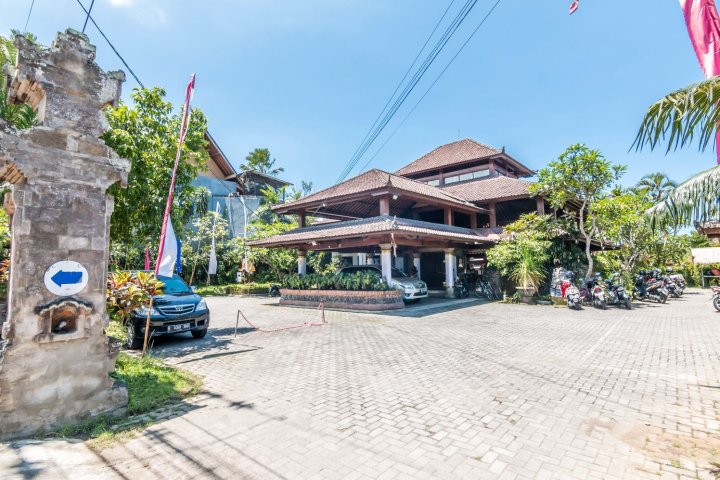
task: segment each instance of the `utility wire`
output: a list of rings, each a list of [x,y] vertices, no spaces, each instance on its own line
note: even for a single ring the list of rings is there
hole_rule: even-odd
[[[76,0],[80,6],[87,15],[87,17],[93,24],[101,35],[106,41],[110,47],[130,73],[141,88],[145,88],[144,84],[143,84],[135,73],[125,60],[120,54],[112,43],[104,33],[90,14],[90,10],[86,9],[80,0]]]
[[[451,65],[487,20],[503,0],[498,0],[488,12],[479,24],[436,78],[433,82],[418,100],[412,108],[384,142],[373,155],[362,167],[360,171],[364,171],[367,167],[378,155],[381,151],[393,137],[415,110],[432,89],[438,82]]]
[[[404,75],[389,98],[381,111],[360,143],[360,145],[364,144],[378,123],[399,90],[404,83],[413,68],[416,64],[420,56],[425,49],[452,6],[455,0],[451,0],[451,1],[446,9],[427,38],[421,49],[418,52],[413,61],[406,71]]]
[[[422,65],[420,66],[394,103],[366,141],[361,145],[348,163],[348,164],[339,177],[338,182],[344,180],[379,135],[391,120],[419,82],[423,76],[460,26],[467,17],[478,0],[468,0],[451,24],[446,30],[433,49],[428,55]]]
[[[92,0],[90,5],[88,11],[82,30],[82,33],[85,33],[86,28],[88,21],[89,18],[93,8],[95,0]]]
[[[33,9],[35,1],[36,0],[32,0],[31,3],[26,19],[26,20],[23,31],[25,34],[27,31],[27,29],[29,22]]]
[[[338,179],[340,181],[347,177],[365,151],[384,127],[387,122],[395,113],[404,100],[409,94],[436,57],[462,21],[477,0],[467,0],[465,4],[445,31],[441,37],[436,43],[431,52],[429,52],[422,64],[417,70],[409,82],[401,93],[396,99],[390,110],[386,114],[379,125],[369,131],[365,141],[360,144]]]

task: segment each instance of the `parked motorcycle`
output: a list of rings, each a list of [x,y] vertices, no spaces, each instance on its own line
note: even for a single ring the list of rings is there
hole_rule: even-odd
[[[623,306],[629,310],[632,308],[630,296],[622,285],[619,274],[615,274],[610,278],[605,281],[608,300],[608,304]]]
[[[664,281],[655,279],[651,272],[645,271],[640,271],[635,277],[635,290],[634,295],[640,300],[651,300],[660,303],[666,303],[669,293],[664,286]]]
[[[607,309],[607,296],[605,290],[604,290],[600,281],[600,277],[596,275],[596,276],[588,280],[585,284],[586,295],[585,296],[586,301],[591,302],[594,308]],[[583,296],[581,291],[581,297]]]
[[[713,296],[712,299],[713,306],[717,309],[716,310],[720,311],[720,287],[718,286],[713,286],[712,289]]]

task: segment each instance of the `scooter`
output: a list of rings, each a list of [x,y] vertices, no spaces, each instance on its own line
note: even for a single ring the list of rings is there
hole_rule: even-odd
[[[660,303],[665,303],[669,295],[667,291],[664,287],[664,282],[655,280],[654,278],[647,276],[647,272],[642,271],[637,275],[635,277],[635,290],[634,295],[640,300],[651,300]]]
[[[630,296],[620,282],[620,277],[618,273],[605,281],[609,304],[624,306],[628,310],[632,309]]]
[[[716,310],[720,311],[720,287],[718,286],[713,286],[712,289],[713,296],[712,299],[713,306],[717,309]]]
[[[605,291],[600,283],[600,278],[601,277],[597,276],[587,281],[585,286],[587,290],[588,294],[586,296],[587,300],[590,301],[595,308],[599,308],[604,310],[607,309],[607,297]]]
[[[578,287],[573,284],[574,274],[571,272],[566,272],[566,277],[561,282],[561,293],[566,300],[568,308],[579,310],[581,309],[582,299]]]

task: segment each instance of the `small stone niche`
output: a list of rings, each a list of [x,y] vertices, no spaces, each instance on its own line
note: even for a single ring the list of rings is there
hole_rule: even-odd
[[[77,297],[62,297],[44,305],[39,306],[35,309],[38,316],[38,332],[34,339],[37,343],[46,343],[56,341],[66,341],[86,337],[89,324],[89,318],[93,311],[93,305]]]

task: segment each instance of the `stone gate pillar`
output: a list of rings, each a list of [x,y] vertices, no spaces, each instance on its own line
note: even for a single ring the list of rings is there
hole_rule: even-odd
[[[0,180],[12,183],[12,192],[5,198],[5,207],[11,216],[11,263],[8,287],[8,314],[2,327],[3,349],[0,353],[0,439],[27,435],[96,415],[122,413],[127,403],[127,389],[110,378],[120,346],[103,335],[107,320],[105,308],[110,218],[114,201],[105,193],[110,185],[127,181],[129,162],[120,158],[98,138],[107,126],[101,109],[117,103],[124,76],[122,72],[104,72],[94,63],[95,49],[86,36],[73,30],[58,34],[51,48],[41,50],[22,37],[17,37],[18,63],[8,76],[10,102],[28,102],[38,112],[39,126],[19,132],[0,122]]]

